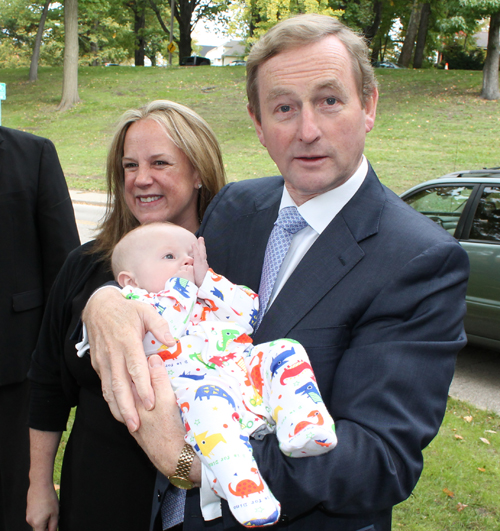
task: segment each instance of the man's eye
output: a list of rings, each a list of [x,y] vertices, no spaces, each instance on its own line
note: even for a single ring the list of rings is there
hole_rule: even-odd
[[[279,107],[279,111],[283,113],[286,113],[290,111],[291,110],[291,106],[289,105],[283,105]]]
[[[337,103],[337,99],[333,97],[329,97],[331,98],[327,98],[326,101],[327,105],[335,105]]]
[[[174,255],[170,253],[164,256],[164,258],[168,260],[172,260],[175,259]]]

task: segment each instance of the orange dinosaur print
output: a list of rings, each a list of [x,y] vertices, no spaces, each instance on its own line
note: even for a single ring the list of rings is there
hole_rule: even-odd
[[[237,483],[236,488],[237,489],[233,489],[231,484],[229,484],[229,491],[235,496],[245,498],[254,493],[261,493],[264,489],[264,485],[262,479],[259,474],[257,468],[252,468],[251,471],[258,475],[260,483],[258,486],[254,481],[249,479],[245,479]]]
[[[317,425],[322,425],[324,424],[324,420],[322,416],[318,410],[314,410],[314,411],[309,412],[308,417],[315,417],[317,418],[317,422],[302,421],[298,423],[295,427],[294,431],[294,435],[296,435],[307,426],[312,424]],[[293,435],[289,435],[290,438]]]
[[[169,350],[161,350],[158,354],[162,359],[164,361],[176,359],[180,355],[182,351],[182,347],[180,342],[178,340],[176,343],[176,349],[173,353]]]
[[[263,352],[259,351],[256,356],[257,356],[259,360],[258,364],[253,367],[252,368],[250,373],[254,386],[258,391],[260,395],[262,395],[263,387],[264,383],[262,378],[261,369],[262,360],[263,356]],[[252,358],[251,364],[253,364],[253,360]]]

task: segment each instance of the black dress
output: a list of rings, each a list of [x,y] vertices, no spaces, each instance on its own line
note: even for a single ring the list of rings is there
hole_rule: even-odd
[[[32,385],[30,412],[30,427],[42,431],[65,431],[70,408],[77,405],[75,420],[65,452],[61,479],[59,531],[112,531],[117,530],[148,531],[156,470],[123,424],[115,420],[102,396],[100,380],[92,367],[88,356],[82,359],[77,357],[75,347],[76,339],[71,339],[87,300],[96,288],[113,278],[107,266],[90,254],[91,242],[80,247],[70,254],[53,287],[46,309],[40,335],[29,374]]]

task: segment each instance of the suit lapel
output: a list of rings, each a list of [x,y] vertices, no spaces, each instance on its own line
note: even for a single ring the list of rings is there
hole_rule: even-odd
[[[384,201],[384,192],[371,167],[364,183],[352,199],[332,221],[306,254],[281,290],[262,322],[254,338],[255,343],[286,336],[311,309],[363,259],[364,253],[358,242],[377,232]]]

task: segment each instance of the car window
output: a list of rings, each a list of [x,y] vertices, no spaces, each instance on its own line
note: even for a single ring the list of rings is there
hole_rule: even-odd
[[[480,199],[474,216],[469,238],[475,240],[482,240],[500,242],[500,187],[486,186]]]
[[[440,225],[451,234],[454,235],[456,229],[461,215],[472,192],[474,186],[463,186],[452,185],[448,186],[431,187],[421,190],[409,197],[404,199],[408,204]]]

